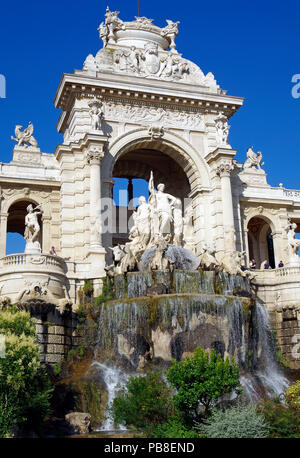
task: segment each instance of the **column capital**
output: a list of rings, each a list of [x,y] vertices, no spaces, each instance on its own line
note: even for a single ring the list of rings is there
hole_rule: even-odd
[[[87,163],[91,165],[98,165],[100,166],[102,159],[104,156],[104,150],[103,145],[93,145],[95,146],[90,146],[86,152],[86,155]]]
[[[234,166],[231,160],[222,160],[217,166],[215,170],[216,170],[217,176],[218,174],[221,178],[224,177],[230,177],[231,172],[234,170]]]

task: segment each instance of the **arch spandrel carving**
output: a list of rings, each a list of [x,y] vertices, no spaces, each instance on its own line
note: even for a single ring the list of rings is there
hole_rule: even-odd
[[[181,137],[173,132],[165,131],[163,135],[158,139],[151,139],[149,133],[149,129],[145,127],[130,131],[120,136],[109,145],[108,152],[103,160],[103,169],[107,177],[111,177],[113,173],[113,169],[118,159],[128,152],[138,149],[148,149],[157,150],[170,156],[179,164],[185,173],[189,182],[192,191],[199,186],[210,187],[210,179],[208,166],[204,160],[191,144]]]

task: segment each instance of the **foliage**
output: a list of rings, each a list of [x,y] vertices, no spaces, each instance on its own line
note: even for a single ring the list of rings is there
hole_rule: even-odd
[[[209,352],[205,352],[202,348],[197,347],[194,352],[193,356],[185,358],[178,362],[174,360],[172,365],[167,374],[168,381],[176,388],[177,392],[174,397],[175,404],[178,409],[186,414],[187,417],[198,417],[198,410],[200,402],[205,408],[205,414],[207,415],[212,404],[218,400],[221,396],[234,390],[238,392],[240,387],[239,376],[239,368],[234,363],[234,357],[231,363],[227,357],[224,362],[221,355],[216,353],[213,349]]]
[[[172,400],[171,391],[167,384],[163,379],[160,373],[157,372],[153,373],[147,373],[146,376],[139,376],[130,378],[125,388],[121,389],[115,398],[112,405],[111,410],[115,423],[133,427],[136,429],[144,431],[148,436],[156,425],[166,422],[168,418],[174,410]]]
[[[5,334],[13,334],[19,336],[23,335],[34,337],[35,335],[35,329],[34,325],[30,319],[28,312],[24,311],[18,311],[12,308],[11,310],[3,311],[0,314],[0,333]]]
[[[78,322],[82,324],[86,321],[87,315],[87,310],[85,306],[83,305],[79,305],[77,311],[77,318]]]
[[[154,427],[153,428],[151,437],[156,438],[199,438],[199,433],[186,425],[184,419],[179,415],[175,414],[168,419],[165,423],[159,424]]]
[[[90,297],[93,295],[94,290],[93,286],[90,281],[86,281],[84,282],[83,291],[85,296]]]
[[[111,283],[109,278],[107,277],[103,277],[101,278],[102,282],[102,292],[95,300],[95,305],[98,306],[102,303],[106,302],[112,299],[113,299],[113,292]]]
[[[62,369],[60,364],[59,363],[55,363],[53,366],[53,372],[55,376],[57,376],[61,373],[61,369]]]
[[[247,406],[237,406],[231,407],[224,411],[217,409],[213,410],[205,425],[200,423],[196,428],[198,431],[204,433],[205,436],[209,438],[263,438],[268,437],[268,425],[263,415],[257,412],[255,407],[252,405]]]
[[[50,399],[53,389],[46,373],[40,362],[39,347],[35,339],[35,329],[28,312],[13,309],[0,313],[0,332],[5,335],[5,357],[0,358],[0,437],[6,437],[11,436],[13,429],[18,425],[25,422],[33,426],[38,424],[49,412]]]
[[[281,366],[285,368],[290,368],[290,361],[286,359],[283,355],[281,350],[279,348],[277,344],[277,349],[276,354],[277,360],[280,366]]]
[[[299,380],[294,384],[292,385],[286,390],[285,395],[285,400],[288,406],[294,409],[299,410],[300,410],[300,380]]]
[[[86,351],[85,346],[83,343],[81,344],[80,344],[76,347],[69,350],[68,353],[68,358],[69,360],[75,358],[75,359],[79,359],[83,357],[84,356]]]
[[[299,411],[290,407],[284,405],[279,398],[278,398],[267,401],[261,405],[259,410],[264,416],[266,420],[269,425],[270,432],[269,433],[269,437],[274,438],[300,438],[300,418]]]

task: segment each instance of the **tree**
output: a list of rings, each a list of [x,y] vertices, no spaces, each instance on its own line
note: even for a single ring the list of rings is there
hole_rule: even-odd
[[[50,402],[49,402],[53,389],[45,371],[40,362],[39,347],[35,337],[35,329],[28,312],[19,311],[12,309],[4,312],[0,312],[0,334],[5,334],[5,354],[3,358],[0,358],[0,437],[9,437],[16,426],[26,422],[32,425],[38,425],[48,413]]]
[[[189,417],[197,418],[200,403],[205,407],[205,415],[207,416],[211,405],[219,399],[223,395],[232,391],[240,388],[239,375],[239,370],[238,366],[234,364],[234,357],[230,363],[228,357],[224,360],[213,349],[206,353],[202,348],[197,347],[194,352],[193,356],[185,358],[179,362],[174,360],[172,365],[168,371],[167,378],[171,385],[176,388],[177,392],[174,397],[175,405]]]
[[[201,424],[196,428],[208,438],[263,438],[268,437],[269,427],[263,415],[258,413],[253,405],[247,406],[236,406],[228,408],[223,412],[222,410],[218,409],[213,410],[205,425]]]
[[[132,426],[136,429],[141,430],[149,434],[157,424],[163,423],[167,420],[174,410],[171,393],[172,392],[158,371],[153,373],[147,373],[146,376],[139,376],[130,378],[125,388],[121,389],[115,398],[112,405],[111,412],[115,423],[128,426]]]

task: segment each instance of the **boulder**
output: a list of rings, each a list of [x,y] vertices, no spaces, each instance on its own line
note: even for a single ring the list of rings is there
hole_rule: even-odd
[[[69,426],[71,431],[70,432],[78,434],[85,434],[91,431],[91,415],[88,413],[75,412],[71,412],[65,416],[65,419]]]

